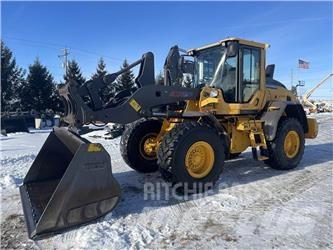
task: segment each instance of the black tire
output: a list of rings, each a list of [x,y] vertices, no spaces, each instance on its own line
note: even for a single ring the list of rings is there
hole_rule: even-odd
[[[128,166],[135,170],[139,172],[145,173],[154,172],[158,170],[157,160],[157,156],[149,156],[144,154],[143,147],[144,138],[153,134],[157,135],[160,131],[162,124],[162,122],[158,120],[148,119],[141,119],[137,121],[126,126],[125,130],[121,138],[120,147],[121,154],[124,160]]]
[[[279,126],[276,135],[275,139],[273,141],[267,142],[267,152],[269,159],[264,161],[266,164],[275,169],[282,170],[287,170],[295,168],[298,165],[302,158],[304,151],[305,142],[303,129],[300,123],[297,119],[291,118],[284,118],[279,122]],[[284,150],[284,143],[286,136],[291,130],[297,133],[299,137],[299,142],[300,140],[298,151],[295,156],[291,158],[287,156],[286,152]]]
[[[224,163],[225,155],[224,151],[225,147],[223,141],[215,129],[205,124],[201,124],[196,122],[186,122],[177,125],[164,137],[160,145],[158,153],[158,163],[162,178],[166,181],[178,186],[177,191],[184,193],[191,192],[191,193],[204,191],[212,187],[219,178],[222,172]],[[203,141],[209,144],[212,148],[214,152],[214,159],[213,166],[209,173],[204,178],[195,178],[189,174],[186,168],[185,161],[186,154],[191,145],[199,141]]]

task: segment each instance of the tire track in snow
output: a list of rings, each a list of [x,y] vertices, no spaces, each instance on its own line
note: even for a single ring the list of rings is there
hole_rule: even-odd
[[[291,179],[286,180],[281,183],[278,183],[277,188],[278,189],[274,189],[274,194],[270,197],[264,197],[255,201],[252,205],[246,207],[241,211],[237,213],[235,217],[241,219],[242,214],[250,215],[252,216],[247,216],[247,220],[250,220],[257,216],[262,214],[265,212],[282,205],[302,193],[316,185],[318,183],[331,176],[332,169],[330,168],[328,169],[322,169],[319,173],[315,173],[308,171],[298,174]]]
[[[36,154],[25,154],[20,156],[16,155],[14,156],[5,157],[2,159],[1,160],[1,166],[17,164],[27,163],[31,162],[36,158]]]

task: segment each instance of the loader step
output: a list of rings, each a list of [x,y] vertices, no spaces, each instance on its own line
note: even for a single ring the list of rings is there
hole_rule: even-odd
[[[260,154],[258,156],[258,152],[256,147],[252,147],[252,155],[254,160],[260,161],[264,161],[269,159],[269,157],[266,157],[268,156],[262,154],[260,150]]]

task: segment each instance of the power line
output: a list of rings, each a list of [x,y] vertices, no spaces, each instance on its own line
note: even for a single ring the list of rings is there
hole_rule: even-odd
[[[100,54],[95,52],[84,50],[71,47],[72,51],[76,51],[80,53],[90,54],[92,55],[96,55],[100,57],[104,57],[103,58],[112,60],[117,61],[123,61],[123,59],[112,57],[107,56],[103,55]]]
[[[49,50],[54,50],[59,49],[59,47],[51,46],[43,44],[32,43],[30,42],[14,40],[10,39],[5,39],[8,40],[12,40],[14,43],[19,42],[18,45],[26,47],[28,46],[29,47],[42,48],[51,49]]]
[[[3,37],[9,40],[21,42],[28,44],[36,45],[34,47],[38,46],[39,47],[43,47],[53,49],[59,49],[59,47],[66,47],[66,45],[62,44],[37,41],[25,39],[14,37],[3,35]],[[79,53],[95,55],[108,59],[116,61],[123,61],[123,59],[118,58],[114,57],[106,56],[96,52],[90,51],[83,49],[76,48],[71,46],[68,47],[70,47],[72,51],[76,51]]]

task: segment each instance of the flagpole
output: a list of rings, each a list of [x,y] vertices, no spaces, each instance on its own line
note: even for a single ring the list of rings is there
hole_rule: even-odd
[[[299,82],[300,78],[300,68],[298,63],[296,70],[297,70],[296,73],[296,84]],[[301,96],[301,89],[300,87],[299,96]]]
[[[291,76],[290,74],[291,80],[291,89],[293,85],[293,68],[291,68]]]

